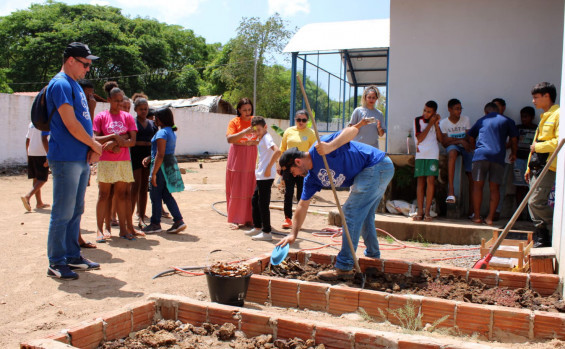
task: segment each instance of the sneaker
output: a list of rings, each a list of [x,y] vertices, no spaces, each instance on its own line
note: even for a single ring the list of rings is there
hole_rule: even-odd
[[[289,218],[285,218],[285,219],[282,225],[282,228],[289,229],[287,228],[292,228],[292,220]]]
[[[78,269],[79,270],[90,270],[99,269],[101,264],[94,262],[91,261],[81,256],[77,258],[68,258],[67,260],[67,264],[70,268],[72,270]]]
[[[248,236],[254,236],[260,233],[261,233],[261,229],[259,228],[255,228],[254,226],[254,228],[248,231],[245,231],[244,234]]]
[[[272,234],[270,233],[261,232],[261,233],[256,235],[252,237],[252,240],[259,241],[272,241]]]
[[[172,226],[166,232],[170,234],[176,234],[186,229],[187,227],[183,220],[179,220],[181,221],[174,222]]]
[[[147,234],[152,234],[162,232],[162,228],[161,228],[160,224],[156,224],[152,223],[146,227],[142,229],[143,232]]]
[[[71,270],[68,265],[49,265],[47,272],[47,276],[62,279],[70,280],[74,280],[79,278],[78,274]]]
[[[354,278],[354,271],[352,270],[343,270],[339,269],[335,269],[326,271],[319,272],[317,275],[321,280],[328,281],[346,280],[350,280]]]

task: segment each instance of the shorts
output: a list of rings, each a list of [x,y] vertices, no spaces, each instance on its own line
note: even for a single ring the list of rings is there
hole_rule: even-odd
[[[132,168],[131,161],[127,160],[128,161],[99,161],[97,167],[97,182],[108,183],[125,182],[129,183],[134,181]]]
[[[447,155],[452,150],[456,150],[462,157],[463,163],[463,167],[465,172],[468,173],[472,172],[472,164],[473,152],[467,152],[464,147],[463,147],[459,145],[452,144],[454,145],[449,145],[446,149]]]
[[[415,170],[414,177],[433,176],[438,176],[439,172],[439,160],[435,159],[415,159]]]
[[[28,164],[27,168],[28,172],[28,179],[36,179],[40,181],[47,181],[48,177],[49,167],[45,167],[44,165],[47,159],[46,156],[28,156]]]
[[[472,177],[473,181],[485,181],[488,173],[489,182],[501,184],[503,180],[505,171],[504,170],[504,165],[498,163],[485,160],[480,160],[472,163]]]
[[[524,178],[527,167],[527,164],[528,160],[526,159],[521,159],[517,158],[514,163],[513,176],[513,184],[516,186],[523,186],[528,187],[528,184],[526,183]]]

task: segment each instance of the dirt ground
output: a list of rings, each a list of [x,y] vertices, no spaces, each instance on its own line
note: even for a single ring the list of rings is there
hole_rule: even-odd
[[[256,242],[245,236],[242,230],[230,231],[226,219],[211,208],[212,203],[225,200],[225,161],[204,162],[202,170],[196,162],[179,164],[188,171],[183,176],[187,190],[181,193],[174,194],[189,228],[179,235],[156,234],[133,241],[115,238],[105,244],[97,244],[98,249],[83,249],[83,255],[101,264],[101,270],[80,273],[79,281],[62,281],[47,277],[46,240],[50,209],[26,212],[20,199],[32,186],[26,175],[0,176],[0,202],[1,222],[6,228],[2,233],[2,252],[0,256],[0,341],[1,348],[16,348],[21,341],[38,338],[119,308],[157,292],[191,297],[202,300],[209,300],[205,278],[201,276],[173,275],[152,280],[152,276],[173,266],[205,266],[210,251],[218,248],[226,252],[212,254],[212,260],[233,260],[235,255],[239,258],[247,258],[271,251],[279,236],[272,242]],[[94,177],[86,195],[86,207],[81,226],[84,239],[95,242],[95,205],[98,191]],[[383,246],[382,258],[402,258],[428,262],[435,258],[476,252],[442,253],[410,249],[388,250]],[[349,320],[315,312],[310,315],[301,311],[251,304],[250,307],[263,309],[281,314],[304,313],[303,317],[350,326],[359,326],[359,320]],[[329,238],[311,236],[327,226],[327,216],[309,213],[300,236],[326,243],[330,242]],[[274,231],[284,231],[280,228],[283,218],[283,211],[271,210],[271,217]],[[317,203],[326,204],[332,201],[332,191],[322,191],[316,198]],[[51,203],[52,183],[48,181],[43,190],[44,202]],[[320,246],[310,242],[299,240],[291,249],[311,248]],[[274,187],[272,200],[279,200],[283,197]],[[348,191],[340,191],[339,196],[343,203],[348,196]],[[167,229],[172,222],[163,219],[163,228]],[[225,204],[218,204],[217,209],[226,212]],[[324,248],[324,252],[337,253],[336,249]],[[318,211],[328,211],[330,208],[312,208]],[[553,343],[546,347],[559,347]],[[381,238],[381,243],[390,243]],[[363,254],[360,247],[357,254]],[[32,208],[36,204],[32,198]]]

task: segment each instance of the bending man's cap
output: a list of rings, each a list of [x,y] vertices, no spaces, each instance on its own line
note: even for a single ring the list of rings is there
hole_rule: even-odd
[[[99,57],[92,55],[92,54],[88,46],[88,45],[78,42],[73,42],[69,44],[68,44],[66,48],[65,47],[64,56],[67,57],[80,57],[92,60],[95,60],[99,58]]]
[[[279,160],[279,164],[281,169],[281,174],[285,172],[289,173],[290,175],[290,170],[291,166],[295,164],[295,159],[302,158],[302,157],[304,153],[297,148],[296,146],[285,151],[281,156]]]

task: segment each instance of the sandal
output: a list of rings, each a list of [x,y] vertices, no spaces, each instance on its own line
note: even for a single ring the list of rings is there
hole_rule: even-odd
[[[232,230],[236,230],[240,229],[240,225],[236,223],[230,223],[229,228]]]
[[[144,232],[140,231],[138,231],[134,230],[134,233],[131,235],[135,236],[146,237],[146,234]]]
[[[452,195],[449,195],[446,199],[445,203],[446,202],[448,204],[455,204],[456,202],[456,197]]]
[[[117,220],[112,219],[111,222],[111,226],[115,227],[119,226],[119,221]]]
[[[481,217],[477,218],[479,219],[472,218],[474,219],[471,219],[472,223],[479,224],[483,224],[484,222],[483,218]]]
[[[97,242],[95,243],[105,243],[107,242],[106,237],[104,234],[101,234],[97,233],[97,236],[95,241]]]
[[[168,213],[170,212],[163,211],[162,214],[162,218],[172,218],[172,216]]]
[[[96,249],[97,247],[94,243],[90,242],[84,242],[78,246],[82,247],[80,248]]]
[[[430,222],[433,221],[433,217],[429,216],[430,215],[425,215],[423,220],[426,222]]]
[[[136,238],[131,234],[129,233],[125,235],[120,235],[120,238],[132,241],[132,240],[136,240]]]
[[[422,215],[414,215],[416,216],[412,216],[412,220],[415,221],[422,221],[424,216]]]
[[[108,239],[112,238],[111,232],[107,231],[106,230],[103,234],[103,238],[106,239]]]

